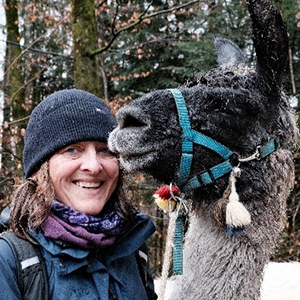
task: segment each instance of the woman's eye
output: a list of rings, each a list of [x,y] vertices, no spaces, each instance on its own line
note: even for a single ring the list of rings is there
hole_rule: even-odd
[[[66,152],[71,153],[75,153],[76,151],[76,149],[74,148],[68,148],[66,151]]]
[[[73,147],[68,147],[70,148],[65,149],[64,153],[71,156],[77,156],[79,154],[79,150],[77,148]]]

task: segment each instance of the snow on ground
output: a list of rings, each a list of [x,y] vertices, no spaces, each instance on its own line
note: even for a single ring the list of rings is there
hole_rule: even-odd
[[[300,300],[300,263],[296,262],[282,263],[278,263],[272,262],[267,265],[265,270],[265,274],[264,279],[262,286],[262,300]]]
[[[300,263],[297,262],[281,263],[270,262],[267,266],[265,270],[264,278],[262,286],[262,295],[261,300],[300,300]],[[169,280],[167,286],[165,300],[169,299],[170,292],[174,284],[174,280]],[[159,289],[160,282],[158,278],[155,281],[155,285],[156,293]]]

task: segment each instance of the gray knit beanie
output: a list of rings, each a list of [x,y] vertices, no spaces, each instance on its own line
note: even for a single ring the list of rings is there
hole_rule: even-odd
[[[108,136],[115,126],[115,120],[111,113],[109,108],[102,100],[90,93],[81,90],[73,89],[68,90],[63,90],[53,93],[38,104],[33,111],[30,117],[25,136],[25,141],[23,153],[23,163],[26,178],[30,177],[41,165],[45,161],[53,155],[57,151],[68,145],[81,141],[93,140],[96,141],[107,142]]]

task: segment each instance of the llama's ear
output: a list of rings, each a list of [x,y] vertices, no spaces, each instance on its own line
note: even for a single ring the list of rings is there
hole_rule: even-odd
[[[279,11],[269,1],[263,0],[246,0],[249,12],[252,19],[253,35],[254,44],[257,58],[257,70],[263,80],[268,91],[272,93],[280,88],[283,75],[287,61],[288,55],[288,35],[286,26]]]
[[[229,40],[224,38],[216,38],[214,42],[215,48],[217,53],[217,57],[218,65],[221,66],[229,66],[238,64],[246,62],[246,59],[244,55],[240,49],[236,44]]]

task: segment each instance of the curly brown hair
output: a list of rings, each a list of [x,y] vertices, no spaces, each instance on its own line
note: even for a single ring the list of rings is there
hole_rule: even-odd
[[[28,229],[38,228],[47,218],[50,212],[52,200],[55,198],[54,188],[49,173],[49,161],[45,161],[34,175],[29,178],[16,189],[12,197],[12,201],[10,217],[10,227],[16,235],[33,243],[37,243],[31,238]],[[123,173],[121,170],[120,173],[117,187],[111,197],[109,203],[113,208],[118,210],[123,218],[128,221],[132,221],[134,210],[127,200],[122,187],[123,181]]]

